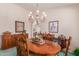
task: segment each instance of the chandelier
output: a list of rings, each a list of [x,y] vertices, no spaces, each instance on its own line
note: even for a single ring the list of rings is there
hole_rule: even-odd
[[[34,11],[30,11],[29,14],[29,20],[32,25],[36,20],[36,22],[38,25],[43,22],[44,22],[47,16],[45,12],[44,11],[40,11],[39,9],[38,2],[36,5],[36,10]]]

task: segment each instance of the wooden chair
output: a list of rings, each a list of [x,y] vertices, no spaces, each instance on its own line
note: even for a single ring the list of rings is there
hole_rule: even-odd
[[[66,48],[62,49],[59,53],[58,56],[67,56],[69,51],[68,52],[69,49],[72,37],[70,36],[68,37],[70,38],[65,41],[66,43]]]
[[[17,54],[20,56],[28,56],[29,55],[29,51],[28,46],[27,38],[26,38],[23,36],[19,35],[18,37],[17,35]]]
[[[66,49],[65,56],[69,55],[68,54],[68,52],[70,45],[72,37],[70,36],[66,43]]]
[[[42,34],[43,38],[43,39],[53,41],[54,35],[55,34],[46,33]]]

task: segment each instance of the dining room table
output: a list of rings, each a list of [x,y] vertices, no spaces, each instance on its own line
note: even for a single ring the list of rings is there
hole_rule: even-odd
[[[57,52],[58,54],[61,50],[61,48],[59,44],[55,42],[47,40],[45,40],[45,43],[41,45],[39,44],[33,43],[35,42],[28,42],[28,45],[29,51],[34,52],[32,53],[39,54],[41,56],[53,56],[57,55]]]

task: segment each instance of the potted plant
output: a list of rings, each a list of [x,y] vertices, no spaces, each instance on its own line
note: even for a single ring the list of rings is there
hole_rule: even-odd
[[[76,48],[73,52],[73,53],[75,56],[79,56],[79,48]]]

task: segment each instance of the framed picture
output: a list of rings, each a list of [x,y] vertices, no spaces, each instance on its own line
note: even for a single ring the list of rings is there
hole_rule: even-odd
[[[50,21],[49,24],[49,32],[52,33],[58,33],[58,27],[59,21]]]
[[[24,30],[24,26],[25,26],[24,22],[19,21],[15,21],[15,32],[23,32]]]

